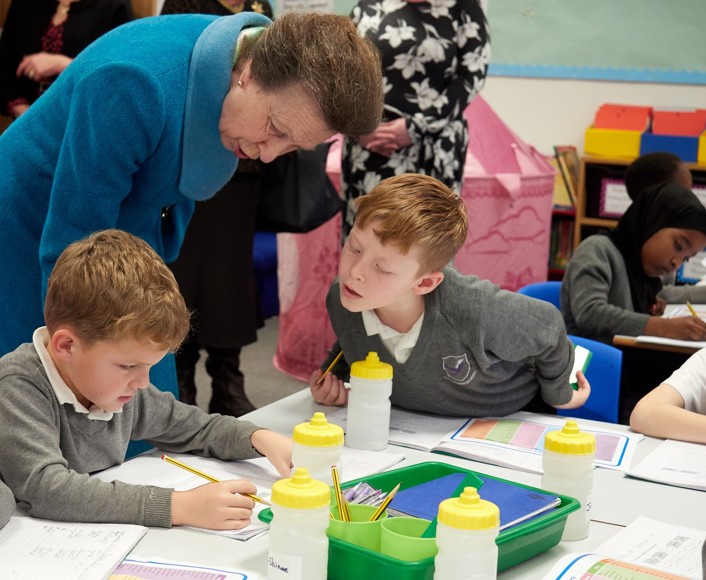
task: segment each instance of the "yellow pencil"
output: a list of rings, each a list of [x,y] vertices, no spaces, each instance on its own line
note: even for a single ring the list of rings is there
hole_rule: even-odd
[[[165,461],[207,480],[213,483],[218,483],[220,480],[203,472],[180,461],[164,454],[160,457]],[[270,503],[262,498],[253,494],[247,493],[240,493],[259,503],[270,506]]]
[[[369,521],[371,522],[375,521],[381,517],[383,513],[398,491],[400,487],[401,483],[398,483],[389,493],[377,509],[370,518]]]
[[[698,314],[689,301],[687,301],[686,304],[690,312],[693,317],[700,318]]]
[[[339,352],[333,360],[328,366],[323,373],[321,377],[317,380],[316,384],[321,384],[326,376],[340,359],[343,353],[344,352],[340,351]]]
[[[335,497],[338,509],[339,517],[340,521],[350,522],[350,514],[346,500],[341,489],[338,473],[337,466],[333,465],[331,468],[332,479]]]

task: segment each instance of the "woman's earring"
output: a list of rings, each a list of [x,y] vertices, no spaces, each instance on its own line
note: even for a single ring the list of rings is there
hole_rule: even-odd
[[[241,87],[242,89],[243,84],[241,80],[239,79],[237,82],[238,87]]]

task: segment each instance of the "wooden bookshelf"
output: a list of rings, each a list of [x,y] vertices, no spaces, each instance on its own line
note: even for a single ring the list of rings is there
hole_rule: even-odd
[[[577,192],[574,237],[573,244],[574,248],[584,239],[590,235],[604,229],[613,229],[619,220],[600,216],[600,206],[601,184],[604,179],[622,180],[626,168],[634,159],[632,158],[582,157],[579,164],[579,183]],[[686,163],[692,173],[695,186],[706,187],[706,166],[693,163]]]

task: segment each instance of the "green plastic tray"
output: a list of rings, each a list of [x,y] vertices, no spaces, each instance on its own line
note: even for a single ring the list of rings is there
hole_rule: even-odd
[[[329,538],[328,580],[357,580],[361,578],[369,580],[433,580],[434,558],[429,558],[415,562],[405,562],[335,538]],[[579,501],[574,498],[557,494],[562,501],[557,508],[543,515],[500,532],[496,540],[499,553],[498,572],[521,563],[553,547],[560,541],[568,515],[580,507]],[[397,483],[402,482],[402,489],[455,473],[475,473],[485,478],[508,481],[470,470],[439,462],[426,462],[381,473],[343,483],[342,488],[349,488],[362,481],[366,481],[372,485],[385,491],[390,491]],[[259,518],[268,523],[272,518],[271,510],[267,509],[260,512]],[[539,489],[510,481],[517,486],[533,490]]]

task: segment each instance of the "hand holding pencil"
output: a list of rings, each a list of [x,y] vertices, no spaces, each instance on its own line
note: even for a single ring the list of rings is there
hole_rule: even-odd
[[[210,481],[211,485],[204,485],[185,491],[172,491],[171,498],[171,525],[186,525],[216,530],[233,530],[242,529],[251,523],[253,501],[266,502],[254,494],[257,490],[254,484],[246,480],[227,480],[221,481],[196,469],[163,454],[162,458],[172,464],[201,477],[206,481]]]
[[[657,336],[679,340],[702,341],[706,341],[706,323],[699,315],[696,309],[689,302],[685,303],[689,313],[687,316],[680,316],[660,317],[650,316],[644,329],[643,334]]]
[[[334,375],[331,371],[342,357],[343,352],[339,351],[335,358],[331,362],[324,371],[318,370],[311,375],[309,383],[312,396],[315,402],[325,405],[334,406],[341,406],[347,404],[348,391],[345,387],[344,382]]]

